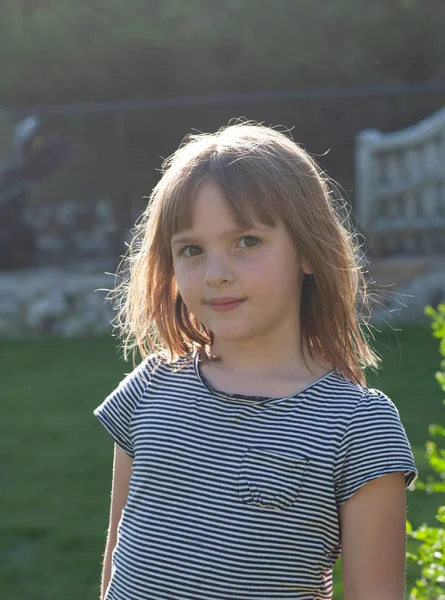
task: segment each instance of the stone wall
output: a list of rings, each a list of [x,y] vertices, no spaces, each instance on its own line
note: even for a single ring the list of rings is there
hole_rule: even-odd
[[[73,266],[49,267],[0,273],[0,338],[30,338],[52,335],[66,338],[103,335],[111,332],[110,322],[115,314],[109,301],[105,301],[106,291],[114,287],[115,277],[108,273],[114,269],[105,263],[89,261]],[[424,319],[424,306],[445,301],[445,259],[441,256],[412,258],[401,257],[372,263],[370,267],[376,283],[369,282],[369,290],[374,301],[372,322],[400,323]]]
[[[66,338],[103,335],[111,331],[110,322],[115,314],[109,301],[105,302],[106,290],[114,287],[114,276],[106,274],[107,268],[96,263],[89,262],[81,265],[66,267],[46,267],[0,273],[0,338],[34,338],[48,335],[52,335]]]
[[[437,306],[437,304],[445,302],[445,257],[441,254],[425,256],[396,256],[384,259],[374,259],[369,266],[371,275],[368,279],[368,288],[373,309],[372,314],[372,322],[396,324],[413,321],[428,321],[423,311],[427,305]]]
[[[87,203],[65,202],[43,205],[37,202],[30,202],[23,216],[25,221],[35,231],[37,256],[39,265],[51,265],[64,264],[71,261],[82,261],[110,256],[113,251],[112,238],[117,229],[117,225],[111,201],[104,197],[93,202]]]

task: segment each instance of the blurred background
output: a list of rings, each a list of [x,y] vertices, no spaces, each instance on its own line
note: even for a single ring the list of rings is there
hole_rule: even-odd
[[[240,117],[288,129],[339,185],[350,210],[352,223],[363,240],[363,254],[371,293],[373,345],[384,361],[380,373],[369,373],[369,384],[386,391],[399,409],[423,479],[431,475],[426,448],[429,423],[444,423],[442,393],[434,377],[441,359],[423,308],[428,304],[437,307],[445,298],[445,8],[443,0],[135,0],[127,4],[116,0],[1,0],[0,15],[0,388],[2,411],[0,445],[2,480],[0,491],[0,597],[10,599],[98,598],[101,563],[106,533],[111,476],[112,443],[91,412],[133,366],[123,361],[109,325],[113,312],[104,290],[112,289],[118,260],[130,240],[131,230],[158,178],[161,165],[189,132],[212,132]],[[408,518],[415,525],[435,522],[437,498],[421,489],[408,491]],[[342,598],[341,560],[335,567],[335,600]],[[408,589],[420,574],[420,565],[408,564]]]

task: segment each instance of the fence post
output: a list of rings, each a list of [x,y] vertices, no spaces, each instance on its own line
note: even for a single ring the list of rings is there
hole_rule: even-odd
[[[365,130],[357,134],[355,142],[355,189],[354,200],[357,223],[360,230],[364,230],[369,233],[368,228],[370,223],[371,205],[373,198],[372,190],[374,177],[373,169],[374,165],[372,158],[372,153],[373,149],[380,136],[380,132],[376,130]]]

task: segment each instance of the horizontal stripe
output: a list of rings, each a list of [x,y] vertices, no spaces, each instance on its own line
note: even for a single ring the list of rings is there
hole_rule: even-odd
[[[327,600],[332,598],[332,569],[341,552],[338,507],[370,480],[395,472],[404,472],[407,488],[417,476],[412,450],[395,404],[382,392],[355,384],[334,370],[300,392],[288,398],[260,398],[230,395],[215,391],[201,378],[196,353],[191,362],[182,359],[172,366],[150,356],[131,372],[94,412],[118,445],[134,459],[129,496],[119,525],[118,540],[113,556],[113,571],[106,600],[260,600]]]

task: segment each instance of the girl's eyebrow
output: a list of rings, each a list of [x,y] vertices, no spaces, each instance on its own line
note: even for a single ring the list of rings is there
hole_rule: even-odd
[[[249,232],[255,231],[263,229],[269,229],[269,227],[263,226],[255,226],[251,227],[232,228],[226,231],[219,237],[222,239],[226,239]],[[194,234],[191,232],[183,235],[177,235],[173,236],[171,241],[172,245],[179,244],[184,244],[196,242],[199,237],[199,234]]]

